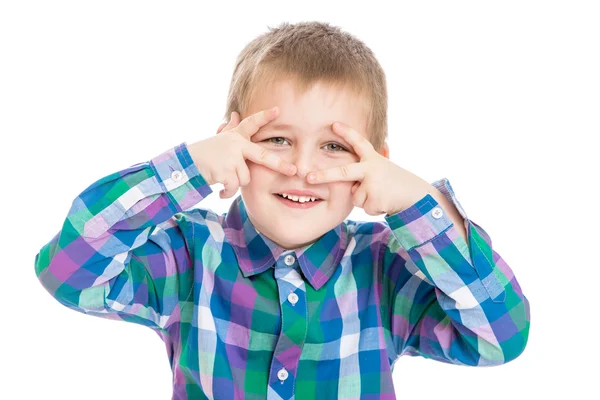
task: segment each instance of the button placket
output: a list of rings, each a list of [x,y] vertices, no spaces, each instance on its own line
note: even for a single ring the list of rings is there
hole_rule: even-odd
[[[295,261],[295,259],[294,255],[290,254],[289,254],[284,257],[284,263],[289,266],[293,265]]]
[[[305,301],[300,302],[300,298],[304,299],[304,282],[301,275],[296,254],[291,251],[281,255],[276,264],[274,275],[277,280],[280,300],[281,321],[280,336],[275,347],[270,369],[269,380],[272,389],[282,398],[292,398],[296,381],[295,372],[299,359],[292,360],[287,356],[291,346],[303,346],[306,335],[307,313]],[[286,359],[285,365],[281,359]],[[291,306],[296,307],[293,311]],[[283,340],[284,336],[288,340]]]
[[[286,369],[284,368],[283,368],[278,371],[277,375],[281,382],[281,385],[287,379],[289,375]]]
[[[297,294],[292,292],[292,293],[289,294],[287,298],[288,300],[292,305],[293,306],[297,303],[298,299],[299,299]]]

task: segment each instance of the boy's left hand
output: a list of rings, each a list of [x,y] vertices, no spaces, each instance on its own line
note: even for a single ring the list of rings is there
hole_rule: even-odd
[[[346,140],[360,158],[359,162],[338,167],[314,172],[307,175],[307,183],[316,184],[338,181],[356,181],[352,188],[353,197],[353,204],[364,209],[368,215],[379,215],[383,213],[391,215],[401,211],[411,206],[434,189],[432,185],[409,171],[400,167],[376,151],[368,139],[350,127],[340,122],[335,122],[332,126],[334,132]],[[314,174],[315,180],[309,179]]]

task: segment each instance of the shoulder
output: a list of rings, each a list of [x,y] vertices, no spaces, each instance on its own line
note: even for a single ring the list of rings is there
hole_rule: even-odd
[[[212,210],[204,208],[192,208],[175,214],[175,218],[179,219],[185,222],[198,224],[199,225],[206,225],[212,223],[216,223],[221,224],[225,215],[218,214]]]
[[[224,233],[223,226],[223,222],[226,214],[219,214],[210,209],[202,208],[192,208],[175,214],[174,218],[181,229],[188,232],[196,239],[206,240],[210,237],[222,237]]]
[[[363,221],[347,219],[344,222],[347,228],[348,236],[348,244],[354,242],[354,246],[353,253],[363,251],[366,247],[370,247],[373,252],[379,252],[386,247],[391,234],[391,230],[388,224],[385,220],[381,221]]]

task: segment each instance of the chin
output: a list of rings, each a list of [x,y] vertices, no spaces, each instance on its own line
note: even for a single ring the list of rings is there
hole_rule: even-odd
[[[282,247],[289,250],[298,248],[303,247],[318,240],[320,236],[311,238],[301,238],[297,237],[289,238],[283,238],[278,235],[277,240],[273,240],[277,243]]]

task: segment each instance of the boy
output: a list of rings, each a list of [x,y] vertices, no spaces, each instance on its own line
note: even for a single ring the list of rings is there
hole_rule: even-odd
[[[60,303],[83,313],[147,325],[164,340],[173,370],[173,399],[395,399],[392,375],[394,363],[401,355],[418,356],[458,365],[491,366],[510,362],[522,353],[527,343],[530,321],[529,304],[508,264],[494,251],[486,231],[467,218],[446,178],[430,184],[390,161],[386,140],[387,92],[384,74],[371,51],[360,41],[325,23],[310,22],[273,28],[247,45],[238,58],[231,83],[226,115],[231,115],[229,122],[220,126],[216,135],[188,146],[185,142],[151,159],[104,177],[87,188],[75,200],[60,232],[35,257],[35,272],[43,285]],[[213,183],[223,183],[222,199],[234,196],[240,186],[242,192],[223,216],[203,208],[190,209],[210,194]],[[371,215],[385,214],[385,221],[371,222],[344,220],[356,205]]]

